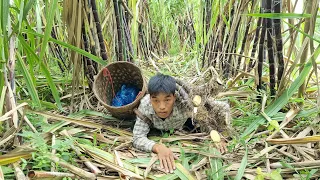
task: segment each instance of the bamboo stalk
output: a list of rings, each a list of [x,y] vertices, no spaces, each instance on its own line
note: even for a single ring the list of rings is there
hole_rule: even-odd
[[[33,171],[33,170],[28,172],[28,178],[33,179],[51,178],[64,177],[68,177],[75,178],[75,175],[71,173],[55,172],[39,171]]]

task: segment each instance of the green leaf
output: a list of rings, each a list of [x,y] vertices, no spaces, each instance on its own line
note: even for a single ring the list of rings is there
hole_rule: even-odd
[[[175,163],[176,165],[176,170],[174,172],[178,177],[179,175],[179,179],[184,180],[194,180],[197,178],[194,178],[186,168],[182,166],[183,165],[179,163]]]
[[[241,162],[240,167],[238,170],[237,174],[235,178],[235,180],[241,180],[244,174],[246,166],[247,166],[248,160],[248,150],[246,145],[246,151],[244,157],[243,157]]]
[[[265,176],[266,176],[265,173],[263,173],[261,168],[259,167],[257,167],[256,173],[257,175],[254,180],[264,180]]]
[[[177,180],[175,179],[179,178],[179,176],[175,174],[167,174],[169,175],[165,175],[161,177],[157,178],[157,180]]]
[[[54,21],[53,22],[54,18],[55,11],[58,6],[58,0],[52,0],[49,7],[48,6],[47,12],[48,12],[46,16],[47,22],[46,27],[45,25],[45,30],[43,39],[40,53],[39,58],[41,60],[43,59],[46,49],[49,39],[51,35],[52,28]]]
[[[279,130],[280,126],[278,122],[279,121],[273,120],[269,122],[269,123],[272,127],[278,131],[280,130],[280,128]]]
[[[295,169],[293,166],[285,162],[281,161],[280,162],[280,163],[283,167],[291,169]]]
[[[25,80],[27,88],[32,100],[34,101],[32,101],[37,107],[41,107],[40,99],[39,99],[37,91],[34,83],[33,82],[28,70],[19,52],[17,52],[17,59],[18,65],[22,68],[19,68]]]
[[[23,10],[23,17],[21,18],[26,19],[27,14],[32,7],[32,6],[36,0],[29,0]]]
[[[320,39],[316,39],[312,36],[311,36],[307,33],[306,33],[298,28],[296,26],[289,23],[285,21],[282,22],[286,23],[290,28],[296,29],[295,30],[307,37],[311,39],[312,40],[316,41],[316,42],[320,43]]]
[[[246,15],[256,17],[266,18],[273,19],[285,19],[302,18],[310,18],[311,16],[311,14],[305,14],[289,13],[252,13],[250,14],[243,14]]]
[[[53,38],[49,38],[49,41],[53,42],[62,46],[70,49],[80,54],[89,58],[98,63],[102,65],[107,65],[107,62],[101,59],[101,58],[91,54],[84,50],[69,44],[62,41],[57,40]],[[41,34],[35,32],[31,30],[26,29],[25,28],[24,33],[32,34],[39,37],[43,38],[44,36]]]
[[[306,178],[306,180],[310,180],[313,175],[319,170],[317,169],[312,169],[308,174]]]
[[[28,44],[27,44],[22,36],[23,35],[19,35],[18,37],[19,41],[25,49],[31,56],[32,57],[40,64],[40,67],[45,76],[47,80],[53,96],[57,105],[58,108],[63,111],[63,109],[60,100],[59,93],[55,85],[48,69],[42,60],[41,62],[39,58],[40,57],[38,57]]]
[[[26,1],[21,1],[20,8],[19,20],[18,27],[19,31],[21,29],[22,19],[23,21],[24,9],[24,2]]]
[[[270,178],[273,180],[282,180],[281,171],[281,169],[277,169],[273,171],[270,173]]]
[[[6,61],[8,57],[8,44],[9,40],[8,36],[7,27],[9,19],[9,13],[10,15],[9,9],[10,5],[9,4],[9,0],[1,0],[1,7],[0,5],[1,11],[1,26],[3,39],[3,42],[2,42],[4,50],[3,49],[4,57],[3,57]]]
[[[222,163],[222,160],[218,158],[209,158],[210,168],[208,176],[212,179],[218,180],[222,180],[224,179],[224,175]],[[210,148],[210,153],[212,153],[216,155],[221,155],[219,151],[218,152],[216,148]]]

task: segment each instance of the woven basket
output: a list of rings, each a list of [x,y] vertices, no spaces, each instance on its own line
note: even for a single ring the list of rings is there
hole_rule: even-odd
[[[93,91],[98,100],[102,103],[105,108],[115,117],[121,119],[131,119],[135,118],[135,113],[134,115],[133,109],[137,107],[140,103],[140,99],[145,95],[146,91],[146,83],[144,78],[143,78],[141,70],[135,65],[133,63],[121,61],[122,62],[118,62],[112,63],[108,65],[102,69],[100,71],[95,79],[93,86]],[[140,91],[135,100],[131,103],[124,106],[119,107],[111,106],[111,103],[114,96],[121,88],[122,84],[130,84],[134,85],[140,89]],[[111,80],[114,83],[110,83]]]

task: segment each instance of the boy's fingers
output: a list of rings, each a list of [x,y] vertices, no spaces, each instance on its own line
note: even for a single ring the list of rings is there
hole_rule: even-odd
[[[173,173],[173,168],[172,163],[170,159],[171,158],[167,158],[167,162],[170,174],[171,173]]]
[[[174,171],[176,169],[174,160],[174,156],[170,156],[170,158],[172,165]]]
[[[159,159],[160,163],[160,166],[163,170],[164,168],[162,159]]]
[[[179,159],[174,153],[173,156],[176,161],[177,160]]]
[[[169,172],[168,168],[168,164],[166,159],[161,160],[163,161],[164,168],[167,173]]]

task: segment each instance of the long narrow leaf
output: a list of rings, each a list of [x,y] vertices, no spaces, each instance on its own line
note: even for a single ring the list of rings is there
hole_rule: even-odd
[[[179,163],[175,163],[176,165],[176,170],[173,172],[180,177],[179,178],[183,180],[183,179],[190,180],[194,180],[197,178],[194,178],[186,168],[182,166],[183,165]]]
[[[40,99],[39,99],[37,91],[28,70],[27,69],[27,68],[19,53],[19,52],[17,53],[18,65],[22,68],[19,68],[25,80],[26,84],[28,90],[32,100],[33,100],[33,102],[36,106],[41,107]]]
[[[2,42],[4,50],[3,52],[4,54],[4,58],[7,59],[8,57],[8,38],[9,40],[8,35],[7,26],[8,24],[10,11],[9,13],[9,0],[2,0],[0,3],[1,3],[1,7],[0,5],[1,11],[1,25],[2,33],[3,39],[2,37],[3,42]]]
[[[24,152],[20,152],[12,153],[0,156],[0,165],[5,165],[13,163],[18,161],[22,159],[21,158],[27,159],[32,157],[32,151],[26,151]]]
[[[247,14],[245,15],[256,17],[268,18],[273,19],[285,19],[302,18],[310,18],[311,16],[311,14],[305,14],[289,13],[253,13],[251,14]]]
[[[48,12],[46,16],[47,22],[44,34],[44,39],[43,37],[42,45],[39,58],[41,60],[43,59],[50,36],[52,29],[54,17],[55,12],[57,7],[58,7],[58,0],[52,0],[49,7],[47,12]]]
[[[102,60],[102,59],[96,56],[89,53],[84,50],[69,44],[62,41],[57,40],[52,38],[49,38],[49,41],[53,42],[60,45],[70,49],[80,54],[89,58],[98,63],[102,65],[107,65],[107,62]],[[25,28],[24,33],[32,34],[39,37],[43,38],[44,37],[43,35],[27,29],[26,30]]]
[[[308,34],[304,32],[298,28],[291,24],[285,21],[282,22],[286,23],[289,27],[294,29],[300,33],[301,33],[305,36],[311,39],[312,40],[316,41],[316,42],[320,43],[320,39],[317,39],[312,36],[311,36]]]
[[[62,107],[60,100],[59,93],[55,85],[48,69],[44,63],[42,62],[44,61],[40,61],[39,57],[37,56],[28,44],[27,44],[21,34],[20,36],[19,34],[18,38],[20,42],[25,49],[40,65],[40,67],[46,78],[50,87],[52,94],[57,104],[57,107],[61,110],[63,110]]]
[[[235,178],[235,180],[241,180],[241,179],[243,176],[247,165],[248,157],[248,150],[246,146],[246,151],[244,157],[243,157],[241,162],[240,167]]]

